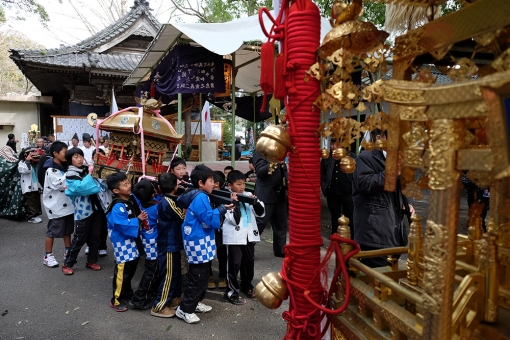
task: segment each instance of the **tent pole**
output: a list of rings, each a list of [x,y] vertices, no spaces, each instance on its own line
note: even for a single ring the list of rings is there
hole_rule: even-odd
[[[202,112],[203,108],[202,99],[202,95],[200,92],[199,97],[199,102],[200,114],[200,118],[199,122],[200,128],[199,147],[199,159],[201,163],[203,161],[202,154],[202,132],[203,134],[202,125]]]
[[[232,132],[231,161],[231,165],[235,170],[235,139],[236,141],[235,132],[235,77],[236,73],[235,64],[235,52],[231,53],[232,59],[232,88],[231,92],[232,104]]]
[[[177,130],[178,134],[181,134],[182,132],[182,94],[180,93],[178,93],[178,123]],[[178,148],[178,157],[182,157],[182,154],[181,143],[179,143]]]

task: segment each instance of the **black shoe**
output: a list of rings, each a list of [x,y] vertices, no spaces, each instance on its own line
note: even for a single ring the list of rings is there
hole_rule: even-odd
[[[256,297],[253,289],[243,289],[241,290],[247,297],[252,299]]]
[[[142,305],[133,303],[132,301],[129,301],[128,304],[129,307],[133,309],[142,310],[146,310],[152,308],[152,303],[150,302],[146,302],[146,303]]]
[[[242,305],[246,304],[246,300],[242,299],[241,299],[238,297],[229,297],[227,293],[226,292],[223,296],[224,299],[229,302],[235,305]]]

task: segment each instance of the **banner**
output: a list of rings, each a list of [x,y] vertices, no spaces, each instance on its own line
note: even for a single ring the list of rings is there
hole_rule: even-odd
[[[225,86],[223,70],[223,57],[212,52],[202,47],[195,47],[188,45],[176,45],[153,71],[148,83],[154,81],[155,89],[159,94],[170,96],[178,93],[220,93],[225,92]]]
[[[212,131],[211,122],[210,111],[209,102],[205,101],[202,111],[202,134],[205,135],[206,140],[209,141],[211,137]]]
[[[115,113],[115,112],[119,111],[118,108],[115,97],[114,93],[114,89],[112,86],[111,106],[111,113]]]

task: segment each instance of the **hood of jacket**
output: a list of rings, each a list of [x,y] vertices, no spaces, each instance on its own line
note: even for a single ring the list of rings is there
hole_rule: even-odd
[[[202,192],[200,189],[195,188],[188,191],[186,191],[178,197],[177,202],[179,207],[183,209],[188,209],[195,197]]]
[[[53,158],[48,158],[50,159],[47,159],[43,166],[43,168],[47,169],[48,168],[54,168],[65,172],[67,171],[67,167],[60,164],[55,163]]]

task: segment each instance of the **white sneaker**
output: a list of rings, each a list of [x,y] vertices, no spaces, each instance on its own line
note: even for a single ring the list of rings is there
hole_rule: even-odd
[[[56,260],[52,253],[47,255],[45,255],[43,260],[43,264],[51,268],[58,267],[59,265],[59,264]]]
[[[39,217],[34,217],[30,219],[26,222],[31,223],[41,223],[42,221],[43,220]]]
[[[89,254],[89,248],[88,245],[85,249],[85,254]]]
[[[100,257],[104,257],[107,256],[107,250],[101,249],[103,250],[99,250],[99,255]]]
[[[212,309],[212,307],[200,302],[199,302],[196,308],[195,312],[205,313],[211,311]]]
[[[181,310],[179,305],[176,311],[176,316],[184,321],[189,324],[199,323],[201,321],[195,313],[186,313]]]

